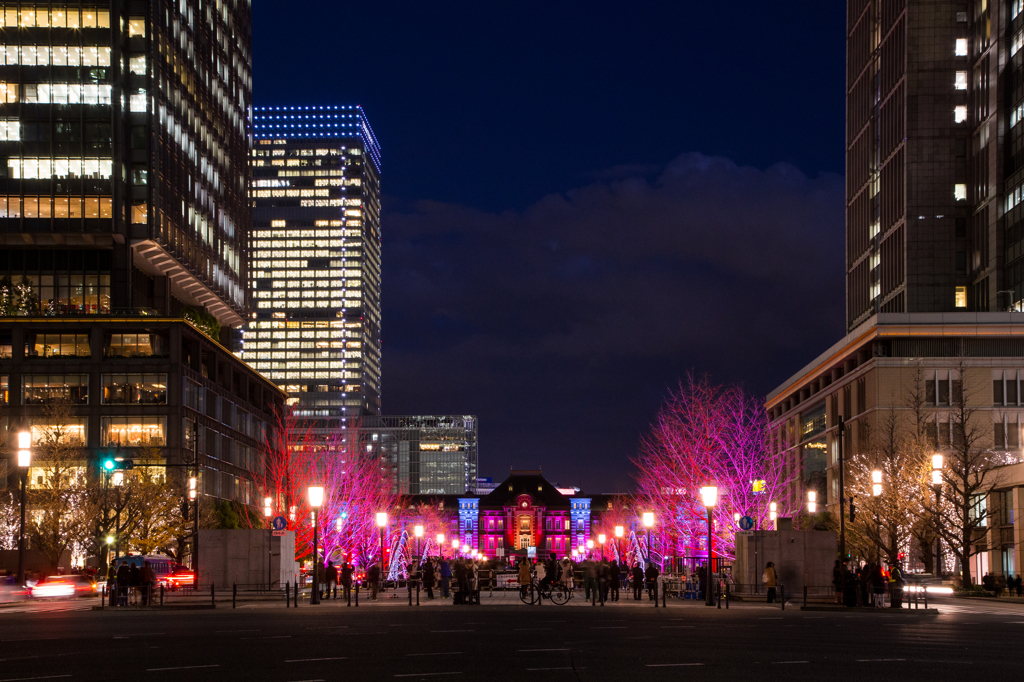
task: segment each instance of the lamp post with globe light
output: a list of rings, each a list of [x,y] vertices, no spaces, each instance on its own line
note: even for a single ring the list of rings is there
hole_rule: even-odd
[[[718,491],[716,486],[707,486],[700,489],[702,501],[707,511],[708,533],[708,554],[706,590],[706,598],[705,602],[707,606],[713,606],[714,602],[712,585],[713,579],[712,563],[713,555],[713,510],[717,503],[717,499]]]
[[[624,561],[624,556],[622,553],[621,542],[624,535],[624,527],[621,525],[616,525],[614,529],[615,537],[619,540],[618,545],[616,548],[617,553],[620,555],[619,559]]]
[[[414,528],[414,535],[416,539],[415,565],[418,567],[420,560],[420,543],[421,539],[424,535],[424,526],[417,524]]]
[[[646,527],[647,549],[647,562],[648,566],[652,565],[653,561],[651,541],[651,529],[655,522],[655,516],[653,512],[644,512],[642,516],[642,524]]]
[[[604,555],[604,546],[607,539],[606,535],[602,533],[598,535],[598,542],[600,546],[601,557],[601,561],[604,561],[605,556]]]
[[[268,532],[268,562],[267,585],[268,591],[271,586],[272,560],[272,524],[271,520],[272,514],[272,497],[265,497],[264,502],[264,515],[266,519]]]
[[[931,484],[935,492],[936,502],[934,520],[935,518],[936,544],[935,560],[936,562],[935,573],[936,577],[942,577],[941,548],[941,538],[940,529],[941,519],[940,510],[944,460],[943,455],[939,454],[933,454],[932,460]]]
[[[26,505],[26,492],[28,471],[31,460],[31,432],[22,430],[17,437],[18,447],[17,464],[19,469],[21,486],[20,493],[20,524],[19,529],[17,585],[22,586],[25,580],[24,569],[25,529]]]
[[[385,571],[385,532],[388,522],[388,514],[385,512],[378,512],[376,515],[376,524],[380,530],[381,564],[381,585],[384,581]]]
[[[310,486],[308,489],[308,500],[312,510],[313,532],[313,564],[312,568],[313,578],[313,584],[311,600],[311,604],[320,604],[318,568],[318,513],[323,504],[324,496],[324,488],[320,486]]]
[[[438,546],[438,555],[439,559],[443,558],[442,553],[443,546],[445,541],[445,535],[442,533],[438,533],[435,538]]]

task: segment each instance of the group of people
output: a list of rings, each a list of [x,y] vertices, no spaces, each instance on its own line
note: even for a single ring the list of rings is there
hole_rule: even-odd
[[[479,603],[479,589],[482,571],[486,580],[488,570],[475,560],[458,558],[450,562],[446,558],[430,557],[421,564],[410,563],[407,568],[410,589],[417,584],[426,591],[426,599],[435,599],[434,590],[438,590],[441,598],[448,598],[455,592],[455,603]],[[352,564],[347,561],[335,566],[334,561],[329,561],[325,567],[321,561],[316,568],[321,599],[338,598],[338,587],[341,586],[341,598],[349,601],[356,573]],[[377,601],[379,593],[383,591],[381,566],[375,563],[366,568],[365,584],[370,593],[370,601]]]
[[[645,586],[650,600],[656,599],[659,570],[652,562],[645,571],[637,562],[631,568],[614,560],[595,560],[587,559],[578,564],[565,557],[560,562],[554,554],[551,558],[533,563],[526,559],[520,559],[518,567],[518,580],[522,590],[535,580],[542,588],[558,582],[573,591],[577,587],[577,574],[581,574],[585,598],[606,601],[620,601],[620,587],[632,582],[634,600],[640,600]]]
[[[997,597],[1001,597],[1005,591],[1008,596],[1014,596],[1014,592],[1017,597],[1024,596],[1024,582],[1019,574],[1015,577],[1011,574],[1010,576],[998,575],[988,572],[982,578],[981,583],[983,588],[987,591],[991,592]]]
[[[885,606],[885,596],[889,595],[891,608],[902,608],[904,577],[898,563],[886,570],[880,562],[870,561],[851,569],[846,562],[837,559],[834,564],[832,585],[835,591],[835,602],[849,607],[864,606],[881,608]]]
[[[111,606],[127,606],[129,602],[129,593],[133,590],[139,595],[143,606],[148,606],[157,585],[157,578],[155,572],[148,561],[144,561],[141,568],[136,564],[122,559],[119,565],[111,564],[108,569],[107,576],[107,582],[108,592],[111,596]]]

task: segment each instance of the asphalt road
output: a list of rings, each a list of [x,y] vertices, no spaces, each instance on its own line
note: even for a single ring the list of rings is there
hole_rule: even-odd
[[[939,602],[940,614],[803,612],[748,604],[722,611],[689,602],[656,609],[647,602],[622,602],[602,608],[583,605],[529,607],[512,603],[466,607],[441,606],[437,602],[417,609],[395,601],[346,608],[335,602],[286,610],[281,606],[252,605],[234,610],[226,603],[211,611],[92,611],[90,602],[59,602],[0,609],[0,680],[263,680],[282,682],[349,680],[497,680],[557,679],[580,680],[860,680],[879,677],[933,682],[959,676],[1019,675],[1020,645],[1024,640],[1024,605],[957,601]]]

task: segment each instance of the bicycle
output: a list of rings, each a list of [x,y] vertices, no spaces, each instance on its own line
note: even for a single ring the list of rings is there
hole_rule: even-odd
[[[538,603],[540,599],[546,598],[556,605],[565,605],[572,597],[574,592],[561,583],[542,583],[533,582],[520,588],[520,598],[525,604],[534,605]]]

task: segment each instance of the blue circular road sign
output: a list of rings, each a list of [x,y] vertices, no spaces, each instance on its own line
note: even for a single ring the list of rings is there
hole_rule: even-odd
[[[740,528],[744,531],[748,531],[752,529],[754,525],[754,521],[751,517],[747,516],[743,516],[739,521]]]
[[[283,516],[276,516],[272,521],[272,529],[278,531],[284,531],[287,527],[287,519]]]

